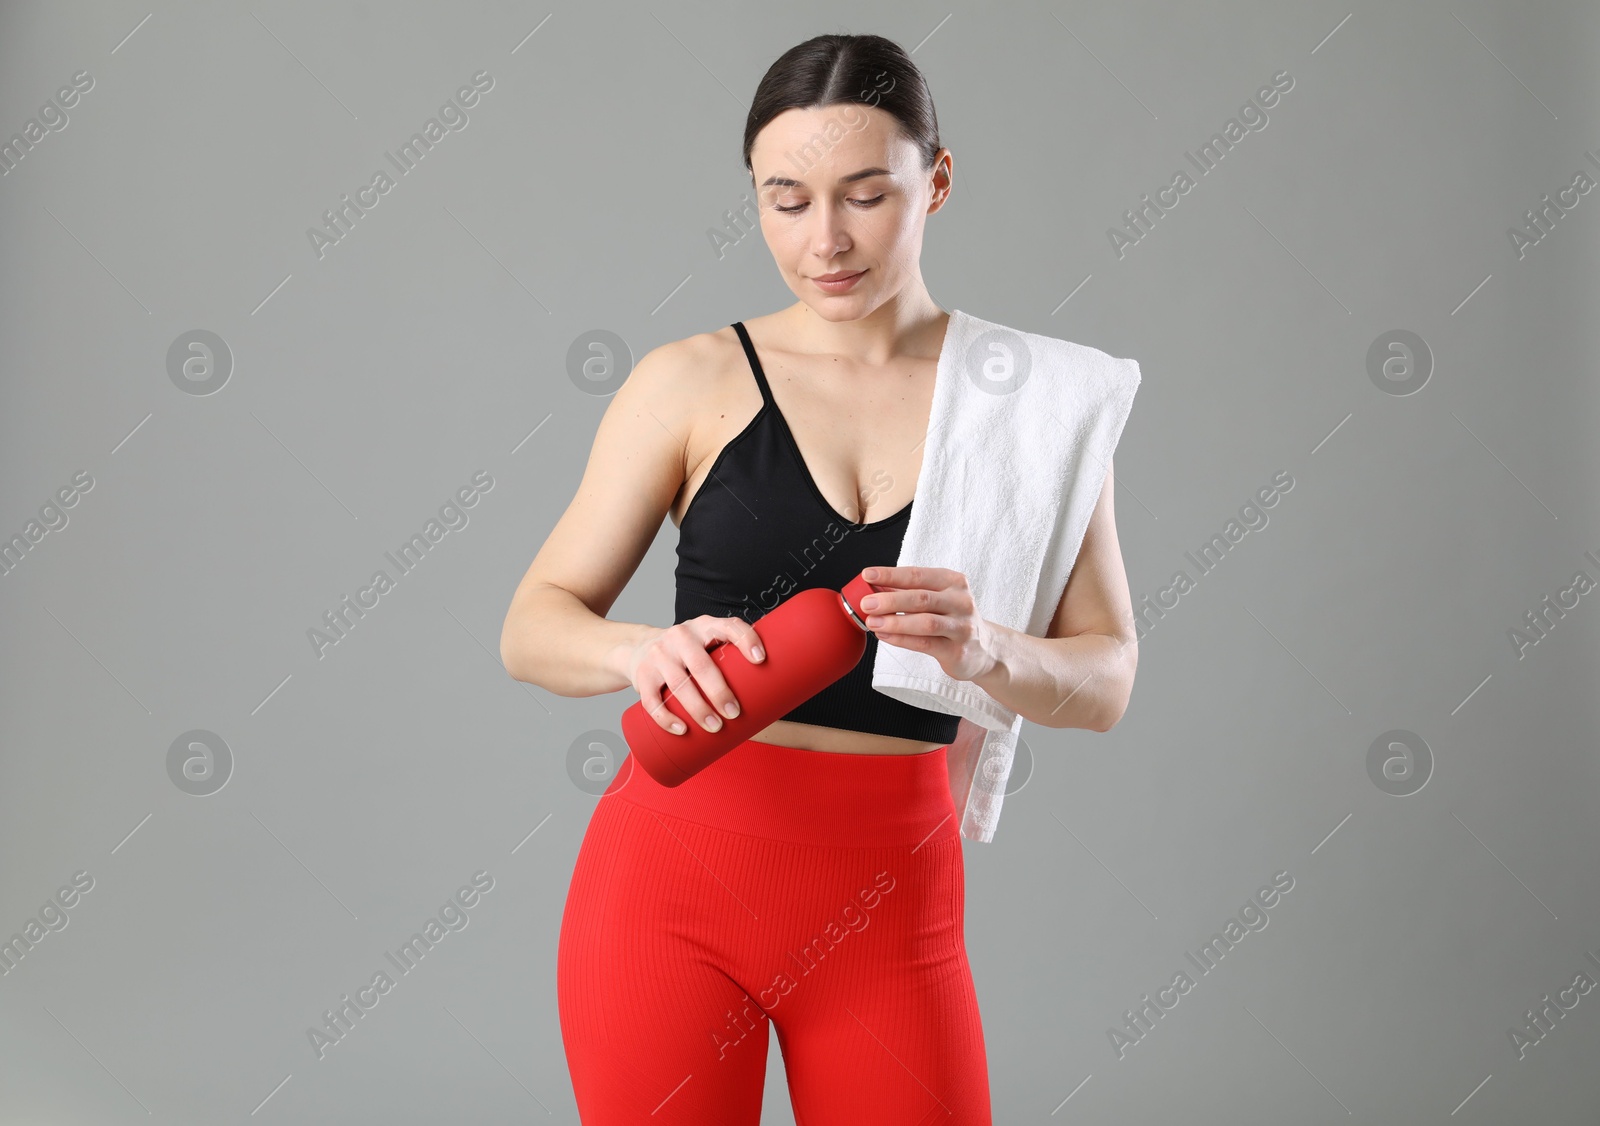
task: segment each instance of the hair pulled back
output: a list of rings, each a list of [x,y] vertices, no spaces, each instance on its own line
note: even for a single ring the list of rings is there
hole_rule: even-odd
[[[770,66],[757,87],[746,121],[743,143],[743,165],[753,173],[750,154],[757,135],[773,118],[790,109],[823,108],[848,102],[878,106],[897,120],[901,133],[919,148],[924,169],[931,169],[940,145],[935,108],[924,77],[905,51],[892,40],[873,34],[823,34],[791,47]]]

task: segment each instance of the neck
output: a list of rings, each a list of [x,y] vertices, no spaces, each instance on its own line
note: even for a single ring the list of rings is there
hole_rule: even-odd
[[[903,357],[936,359],[941,351],[949,315],[919,286],[917,293],[891,299],[861,319],[834,321],[826,320],[803,302],[798,302],[781,313],[788,336],[797,341],[805,341],[805,351],[843,356],[865,365],[882,365]]]

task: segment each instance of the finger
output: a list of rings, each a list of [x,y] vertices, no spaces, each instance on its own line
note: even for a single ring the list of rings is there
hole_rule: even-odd
[[[707,704],[704,692],[710,679],[723,677],[704,649],[694,646],[689,647],[694,650],[682,657],[686,672],[682,686],[671,693],[694,722],[707,731],[721,731],[722,719],[712,705]]]
[[[882,616],[922,614],[947,612],[954,608],[954,600],[943,591],[920,588],[910,588],[896,591],[869,595],[862,599],[861,606],[868,614]]]
[[[932,652],[944,651],[953,647],[959,651],[961,645],[956,638],[938,628],[928,629],[919,628],[913,623],[912,628],[897,628],[907,622],[906,618],[895,619],[895,628],[879,628],[871,631],[880,643],[890,644]]]
[[[951,608],[950,600],[943,591],[920,588],[906,588],[898,590],[881,592],[869,595],[862,599],[862,607],[867,613],[885,615],[936,612]]]
[[[946,568],[920,567],[898,568],[904,574],[904,581],[898,585],[911,589],[919,589],[938,592],[948,588],[959,573]]]
[[[688,729],[677,716],[668,709],[662,696],[662,689],[666,685],[655,685],[652,679],[641,692],[641,703],[652,719],[664,730],[674,734],[684,734]]]
[[[944,589],[957,572],[944,568],[909,566],[865,568],[863,576],[870,584],[907,588],[925,587],[931,589]]]
[[[749,624],[740,619],[734,619],[743,627],[740,631],[741,637],[739,643],[752,663],[762,663],[765,659],[765,654],[760,634]]]
[[[868,628],[875,632],[925,636],[938,635],[953,636],[954,622],[948,616],[936,613],[904,613],[899,615],[871,615],[867,620]]]
[[[736,645],[750,663],[760,663],[765,657],[761,637],[750,623],[739,617],[715,618],[713,629],[719,635],[719,639]]]
[[[730,644],[749,662],[756,663],[751,651],[760,649],[760,638],[749,624],[739,617],[728,617],[715,620],[714,631],[720,635],[715,645]],[[734,718],[740,713],[741,707],[721,673],[719,664],[711,661],[711,672],[705,675],[695,674],[698,685],[709,700],[715,711],[729,718]],[[714,677],[715,683],[709,682],[708,677]]]
[[[694,679],[694,686],[706,700],[706,715],[701,715],[702,726],[706,726],[707,731],[715,731],[722,726],[723,717],[732,718],[739,714],[739,703],[722,672],[722,666],[710,658],[709,653],[690,654],[687,664]],[[736,643],[729,643],[740,657],[745,655]]]
[[[897,594],[891,591],[882,591],[865,596],[861,600],[861,609],[869,614],[892,614],[899,608],[896,604]]]
[[[688,716],[705,730],[714,731],[720,728],[721,722],[702,695],[691,669],[680,673],[672,688],[672,695]],[[707,660],[704,650],[696,649],[702,660]],[[685,663],[693,664],[692,654]]]

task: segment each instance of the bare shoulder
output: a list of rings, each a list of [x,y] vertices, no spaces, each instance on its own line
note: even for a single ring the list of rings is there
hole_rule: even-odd
[[[638,399],[679,442],[683,457],[683,483],[670,512],[676,524],[717,452],[749,423],[762,404],[762,397],[750,370],[741,342],[731,324],[714,331],[699,333],[660,345],[641,358],[630,381],[639,380]]]
[[[547,537],[514,596],[514,601],[543,586],[557,586],[575,595],[596,614],[605,616],[648,550],[668,513],[676,514],[688,472],[696,466],[703,418],[709,409],[715,411],[727,347],[715,333],[704,333],[654,347],[637,361],[603,411],[582,478],[570,503]]]
[[[704,415],[708,408],[719,403],[730,386],[735,359],[742,356],[742,348],[731,326],[719,330],[699,333],[660,344],[641,357],[623,386],[639,404],[656,412],[663,423],[682,435]]]

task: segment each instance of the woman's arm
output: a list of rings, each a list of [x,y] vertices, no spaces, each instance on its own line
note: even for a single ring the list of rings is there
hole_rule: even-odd
[[[1090,519],[1067,587],[1044,639],[988,622],[993,667],[971,680],[997,700],[1030,721],[1047,727],[1108,731],[1123,715],[1131,695],[1138,655],[1131,600],[1114,520],[1112,465],[1108,461],[1106,479]]]
[[[607,620],[605,616],[647,552],[687,475],[686,455],[693,399],[684,381],[702,346],[692,338],[656,348],[643,356],[613,397],[600,422],[583,477],[575,496],[539,550],[513,596],[503,626],[499,653],[509,675],[567,697],[591,696],[620,690],[630,685],[625,658],[635,645],[665,631],[660,627]]]
[[[969,680],[1012,711],[1041,726],[1107,731],[1122,717],[1131,694],[1137,662],[1137,646],[1131,602],[1114,522],[1112,469],[1110,464],[1066,588],[1045,637],[1037,637],[978,617],[964,574],[937,568],[868,568],[868,581],[879,582],[873,570],[902,590],[881,592],[862,601],[870,614],[867,624],[883,642],[929,653],[951,677]]]

